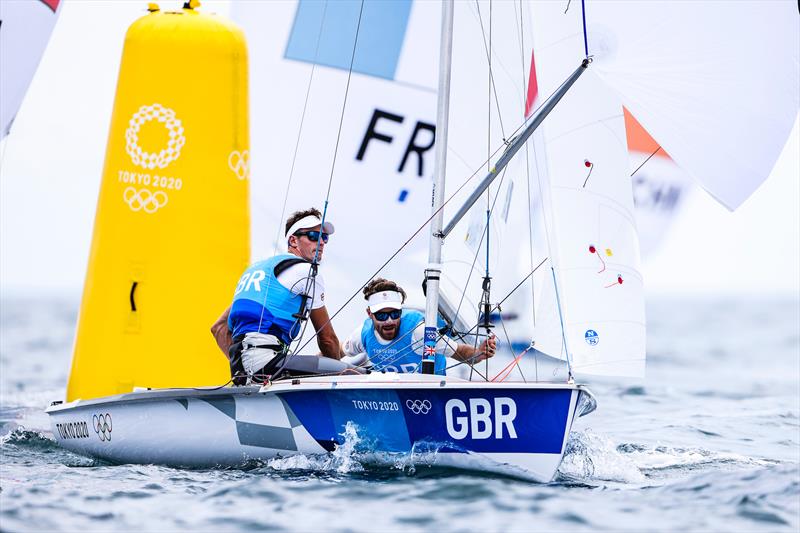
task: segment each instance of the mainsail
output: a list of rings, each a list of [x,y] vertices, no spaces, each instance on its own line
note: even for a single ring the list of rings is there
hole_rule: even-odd
[[[4,1],[0,3],[0,139],[8,134],[49,40],[59,14],[60,0],[31,0],[27,1]]]

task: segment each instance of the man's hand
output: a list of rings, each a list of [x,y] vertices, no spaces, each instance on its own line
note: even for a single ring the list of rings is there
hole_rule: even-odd
[[[479,362],[485,360],[494,356],[496,351],[496,336],[492,333],[487,339],[480,344],[475,354],[474,362]]]

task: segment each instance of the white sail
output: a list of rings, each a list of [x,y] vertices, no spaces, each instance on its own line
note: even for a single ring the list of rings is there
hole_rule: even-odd
[[[590,68],[567,94],[534,136],[535,169],[541,184],[552,271],[544,271],[536,278],[542,284],[535,336],[536,348],[554,356],[571,355],[574,373],[638,377],[644,374],[645,352],[645,323],[643,291],[622,105],[617,96],[593,74]],[[578,65],[583,54],[580,8],[564,12],[563,6],[553,3],[533,4],[536,71],[539,92],[543,98],[552,93]]]
[[[732,210],[739,206],[769,175],[792,129],[798,109],[798,57],[800,53],[800,20],[796,1],[790,0],[739,1],[735,2],[637,2],[605,1],[586,3],[586,19],[590,54],[594,56],[593,68],[621,96],[625,105],[676,163],[721,203]],[[584,53],[576,50],[576,61]]]
[[[0,139],[7,135],[47,45],[58,16],[60,0],[0,1]]]

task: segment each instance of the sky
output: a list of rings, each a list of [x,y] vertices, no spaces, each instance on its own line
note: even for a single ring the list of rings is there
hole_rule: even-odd
[[[60,19],[9,136],[0,144],[0,292],[5,294],[58,292],[78,294],[81,289],[86,267],[109,124],[125,29],[137,18],[145,14],[145,1],[97,1],[70,0],[63,5]],[[796,119],[794,129],[769,179],[733,214],[697,188],[691,193],[658,251],[642,265],[647,293],[780,294],[796,296],[800,291],[800,130]],[[226,13],[226,2],[204,2],[203,10]],[[181,2],[161,2],[163,7],[178,7]]]

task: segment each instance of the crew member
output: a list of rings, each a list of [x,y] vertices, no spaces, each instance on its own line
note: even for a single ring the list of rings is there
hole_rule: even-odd
[[[421,364],[421,356],[424,345],[424,315],[418,311],[402,309],[406,296],[405,291],[394,282],[381,278],[376,278],[365,287],[363,293],[369,305],[366,310],[368,317],[343,343],[342,350],[351,362],[359,364],[359,356],[370,361],[373,370],[403,372],[417,372]],[[435,364],[435,374],[445,375],[446,356],[468,364],[473,364],[493,356],[496,349],[496,341],[493,334],[476,348],[465,344],[457,344],[443,335],[437,342]]]
[[[294,213],[286,220],[285,231],[288,253],[280,254],[252,265],[243,274],[236,285],[232,304],[213,325],[211,330],[219,346],[229,358],[234,385],[245,384],[248,380],[260,382],[277,369],[291,342],[299,334],[305,310],[309,310],[308,314],[317,334],[317,342],[322,355],[337,360],[342,356],[340,344],[332,325],[324,302],[325,296],[324,280],[319,272],[314,275],[317,263],[321,262],[328,239],[334,232],[334,225],[327,220],[323,226],[320,210],[312,208]]]

